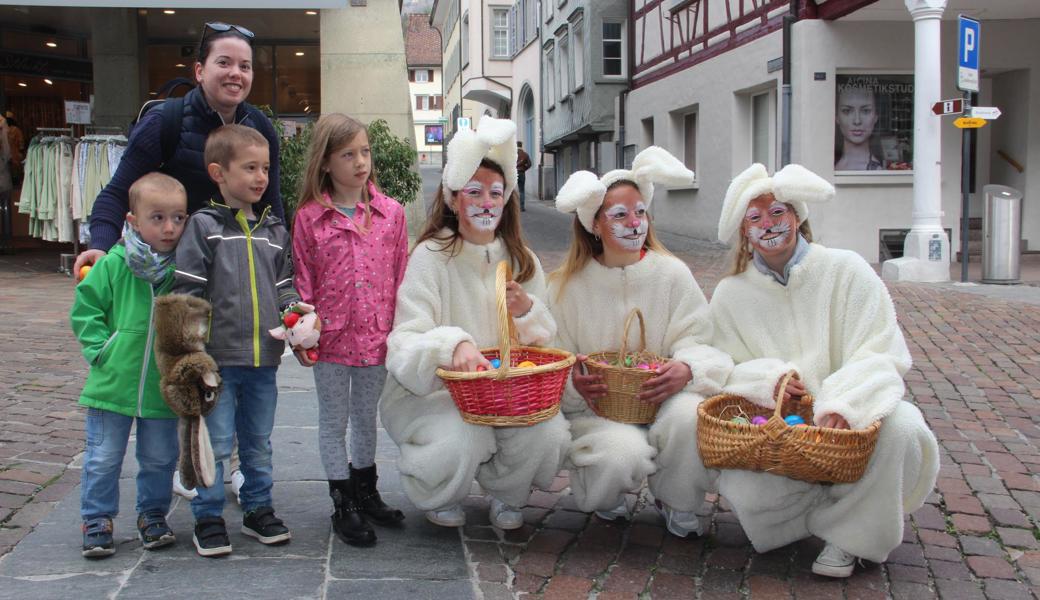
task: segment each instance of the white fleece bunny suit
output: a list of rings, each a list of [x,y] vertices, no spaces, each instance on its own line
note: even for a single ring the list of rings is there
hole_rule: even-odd
[[[587,511],[616,508],[625,492],[638,489],[647,476],[652,494],[664,503],[678,511],[692,511],[700,506],[711,481],[697,455],[696,428],[696,408],[705,396],[717,394],[733,363],[728,356],[707,345],[713,335],[707,302],[688,267],[678,258],[650,251],[638,263],[622,268],[608,268],[593,259],[571,278],[558,297],[559,280],[550,281],[548,300],[558,327],[558,347],[581,354],[618,349],[626,316],[634,308],[639,308],[645,317],[647,350],[686,364],[694,375],[688,386],[662,403],[654,423],[648,427],[614,422],[595,415],[569,381],[565,391],[562,408],[571,423],[572,444],[567,458],[572,488],[579,509]],[[638,323],[632,325],[629,337],[629,349],[639,345]]]
[[[531,427],[488,427],[466,423],[434,370],[451,363],[456,345],[466,340],[481,348],[499,345],[494,278],[498,262],[508,258],[505,246],[499,238],[485,246],[462,242],[458,255],[439,250],[440,242],[426,241],[414,249],[398,294],[394,328],[389,336],[386,365],[389,374],[379,407],[384,427],[400,449],[399,468],[407,497],[420,509],[431,510],[453,505],[468,496],[474,477],[484,490],[511,506],[524,506],[533,486],[548,488],[561,466],[570,439],[567,422],[561,414]],[[535,277],[521,285],[535,304],[525,316],[514,319],[522,345],[548,345],[553,339],[557,328],[544,300],[546,282],[537,257]]]
[[[855,253],[812,244],[802,261],[791,267],[786,287],[750,264],[744,273],[722,279],[713,295],[710,306],[715,325],[714,346],[730,354],[736,364],[724,392],[740,395],[764,407],[775,407],[774,386],[788,370],[795,370],[814,399],[814,417],[837,412],[854,428],[864,428],[882,418],[879,440],[864,475],[857,483],[828,485],[812,484],[766,473],[737,470],[722,470],[718,480],[719,492],[728,499],[756,550],[762,553],[813,534],[855,556],[881,563],[902,542],[904,515],[920,507],[934,485],[939,467],[937,442],[916,406],[903,400],[903,376],[912,364],[888,291],[869,265]]]

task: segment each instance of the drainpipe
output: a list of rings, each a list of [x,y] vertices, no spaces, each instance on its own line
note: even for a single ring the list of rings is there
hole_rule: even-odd
[[[792,27],[797,18],[799,10],[799,0],[791,0],[789,13],[783,17],[783,37],[782,98],[781,167],[791,163],[792,105],[791,62],[791,49]]]
[[[627,66],[626,88],[619,93],[618,118],[618,131],[615,156],[615,168],[625,168],[624,153],[626,142],[626,113],[627,97],[632,87],[633,80],[632,73],[634,68],[635,44],[634,30],[635,26],[634,16],[635,10],[635,3],[629,3],[628,24],[626,28]]]

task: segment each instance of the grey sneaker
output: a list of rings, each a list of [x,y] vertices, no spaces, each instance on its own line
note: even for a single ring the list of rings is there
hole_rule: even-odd
[[[605,521],[614,521],[620,519],[627,519],[629,516],[628,507],[623,497],[620,504],[613,508],[608,510],[599,510],[595,511],[596,516]]]
[[[517,529],[523,526],[523,517],[521,512],[516,508],[506,504],[495,497],[491,497],[489,513],[489,518],[492,524],[500,529],[507,530]]]
[[[695,538],[703,535],[703,530],[699,519],[695,512],[677,511],[657,500],[655,505],[660,514],[664,517],[668,531],[676,536],[684,538],[692,534]]]
[[[465,525],[465,514],[460,505],[456,504],[455,505],[444,507],[438,509],[427,511],[425,517],[431,522],[438,525],[446,527],[459,527]]]
[[[848,578],[853,573],[856,557],[831,544],[827,544],[823,550],[815,560],[812,566],[812,572],[818,575],[836,578]]]

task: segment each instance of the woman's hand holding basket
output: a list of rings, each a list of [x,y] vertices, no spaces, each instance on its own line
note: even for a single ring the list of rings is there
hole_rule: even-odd
[[[692,373],[688,365],[680,361],[668,360],[660,365],[656,376],[649,379],[642,385],[642,389],[636,400],[653,404],[660,404],[683,389],[692,379]]]
[[[783,384],[785,380],[787,381],[782,400],[785,402],[797,401],[808,393],[803,383],[796,376],[787,379],[785,375],[779,379],[774,389],[773,396],[780,397],[780,388]]]
[[[845,418],[836,413],[829,413],[821,416],[818,420],[817,425],[821,427],[846,430],[851,429]]]
[[[464,341],[458,344],[454,351],[450,369],[454,371],[469,372],[477,371],[479,367],[483,366],[485,370],[490,369],[492,365],[477,348],[472,342]]]
[[[510,315],[515,318],[519,318],[527,314],[533,306],[533,301],[518,282],[511,280],[506,283],[506,299],[507,309]]]

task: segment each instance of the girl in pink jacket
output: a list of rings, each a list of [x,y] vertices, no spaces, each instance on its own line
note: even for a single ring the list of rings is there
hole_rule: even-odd
[[[393,324],[396,294],[406,268],[408,240],[403,206],[379,191],[365,125],[348,116],[335,112],[319,119],[313,133],[301,197],[302,203],[295,216],[293,230],[293,257],[295,269],[295,286],[304,302],[314,305],[323,322],[317,363],[297,351],[300,362],[313,367],[319,404],[319,448],[334,505],[332,524],[336,535],[347,544],[370,547],[377,540],[369,520],[381,525],[397,525],[404,517],[403,512],[386,506],[376,488],[376,408],[386,377],[386,340]],[[353,462],[348,462],[344,436],[350,420],[350,456]]]

